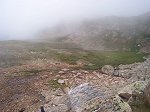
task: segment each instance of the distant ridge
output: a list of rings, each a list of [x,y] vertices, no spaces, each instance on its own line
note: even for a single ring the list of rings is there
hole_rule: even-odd
[[[146,13],[139,16],[127,17],[114,17],[116,16],[104,17],[99,19],[87,20],[74,24],[75,23],[69,24],[64,24],[56,26],[50,29],[47,29],[41,33],[42,38],[46,39],[50,39],[56,40],[60,42],[65,42],[74,43],[88,50],[115,50],[134,51],[139,50],[145,48],[143,47],[149,48],[150,28],[150,11]],[[147,43],[142,43],[145,41]]]

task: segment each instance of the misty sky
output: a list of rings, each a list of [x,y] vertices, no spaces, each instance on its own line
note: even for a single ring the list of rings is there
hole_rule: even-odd
[[[104,16],[133,16],[142,14],[146,12],[150,11],[150,0],[0,0],[0,40],[5,39],[20,39],[31,38],[31,34],[33,34],[45,27],[53,26],[54,25],[63,22],[68,22],[82,20],[84,19],[97,18]]]

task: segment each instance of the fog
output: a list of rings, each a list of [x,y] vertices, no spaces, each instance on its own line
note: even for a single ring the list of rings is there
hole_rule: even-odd
[[[51,27],[55,25],[60,23],[67,22],[80,21],[86,19],[99,18],[105,16],[134,16],[142,14],[147,12],[150,11],[150,0],[0,0],[0,40],[15,39],[29,39],[33,38],[36,33],[44,28]]]

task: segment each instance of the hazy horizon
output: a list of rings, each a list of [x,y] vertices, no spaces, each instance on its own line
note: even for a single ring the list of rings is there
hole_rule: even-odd
[[[106,16],[122,16],[120,17],[137,16],[143,14],[150,11],[150,1],[148,0],[129,0],[97,0],[60,0],[62,1],[56,0],[0,0],[0,40],[19,39],[27,39],[32,38],[34,34],[35,34],[39,31],[47,27],[50,27],[60,23],[67,22],[78,21],[95,18],[98,18]]]

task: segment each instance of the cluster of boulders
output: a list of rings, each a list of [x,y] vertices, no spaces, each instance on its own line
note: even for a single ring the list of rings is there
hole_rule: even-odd
[[[135,105],[139,105],[150,104],[150,83],[147,81],[137,81],[133,83],[126,86],[118,91],[119,92],[115,96],[109,96],[103,91],[102,91],[94,86],[95,85],[90,85],[89,83],[85,83],[78,86],[69,90],[67,95],[60,89],[56,90],[55,92],[51,92],[43,91],[43,95],[48,97],[45,98],[48,102],[44,105],[45,109],[46,112],[101,112],[99,111],[106,112],[132,112],[132,106]]]
[[[150,74],[149,76],[150,72],[150,59],[146,59],[145,61],[140,63],[139,61],[139,63],[135,63],[126,65],[119,65],[119,66],[114,68],[114,67],[110,65],[106,65],[101,69],[102,71],[103,72],[109,75],[117,76],[125,78],[130,78],[135,81],[140,80],[149,80],[150,78]]]
[[[110,65],[106,65],[100,70],[105,73],[112,76],[117,76],[125,78],[128,78],[131,82],[135,82],[128,85],[119,91],[113,100],[113,111],[116,112],[132,112],[132,111],[131,107],[134,105],[142,105],[149,104],[150,106],[150,86],[149,82],[150,76],[150,59],[147,59],[143,62],[135,63],[127,65],[119,65],[119,66],[114,68],[114,67]]]
[[[99,86],[93,83],[93,85],[90,83],[85,83],[84,81],[75,87],[73,85],[72,87],[67,89],[67,91],[63,91],[66,89],[59,88],[56,90],[52,92],[53,91],[43,91],[42,95],[45,96],[46,102],[47,102],[44,106],[46,112],[102,112],[134,112],[133,106],[142,105],[144,106],[146,104],[150,106],[150,80],[149,82],[150,74],[150,59],[147,59],[147,60],[141,63],[137,63],[126,65],[120,65],[116,68],[115,68],[110,65],[106,65],[101,69],[103,73],[106,73],[109,78],[119,78],[124,77],[121,79],[128,79],[127,83],[123,86],[114,86],[117,87],[115,92],[112,88],[112,90],[106,92],[105,89],[100,88]],[[84,71],[80,72],[76,71],[70,71],[69,69],[65,68],[63,69],[62,70],[58,72],[59,76],[65,76],[70,73],[70,75],[72,74],[76,76],[80,79],[82,79],[83,74],[93,74],[89,76],[95,76],[93,75],[98,73],[94,71],[91,73],[88,71]],[[66,84],[65,79],[59,79],[57,80],[59,84]],[[102,77],[98,77],[103,74],[99,74],[98,75],[97,79],[92,79],[100,81]],[[110,77],[112,76],[118,76],[116,77]]]
[[[112,101],[110,97],[109,97],[102,91],[101,91],[95,87],[90,85],[87,83],[80,85],[74,88],[69,91],[69,95],[70,99],[71,107],[75,112],[97,112],[101,111],[110,112],[132,112],[132,105],[139,105],[143,104],[143,105],[150,102],[150,86],[148,81],[137,81],[133,83],[128,85],[119,91],[113,99]]]

